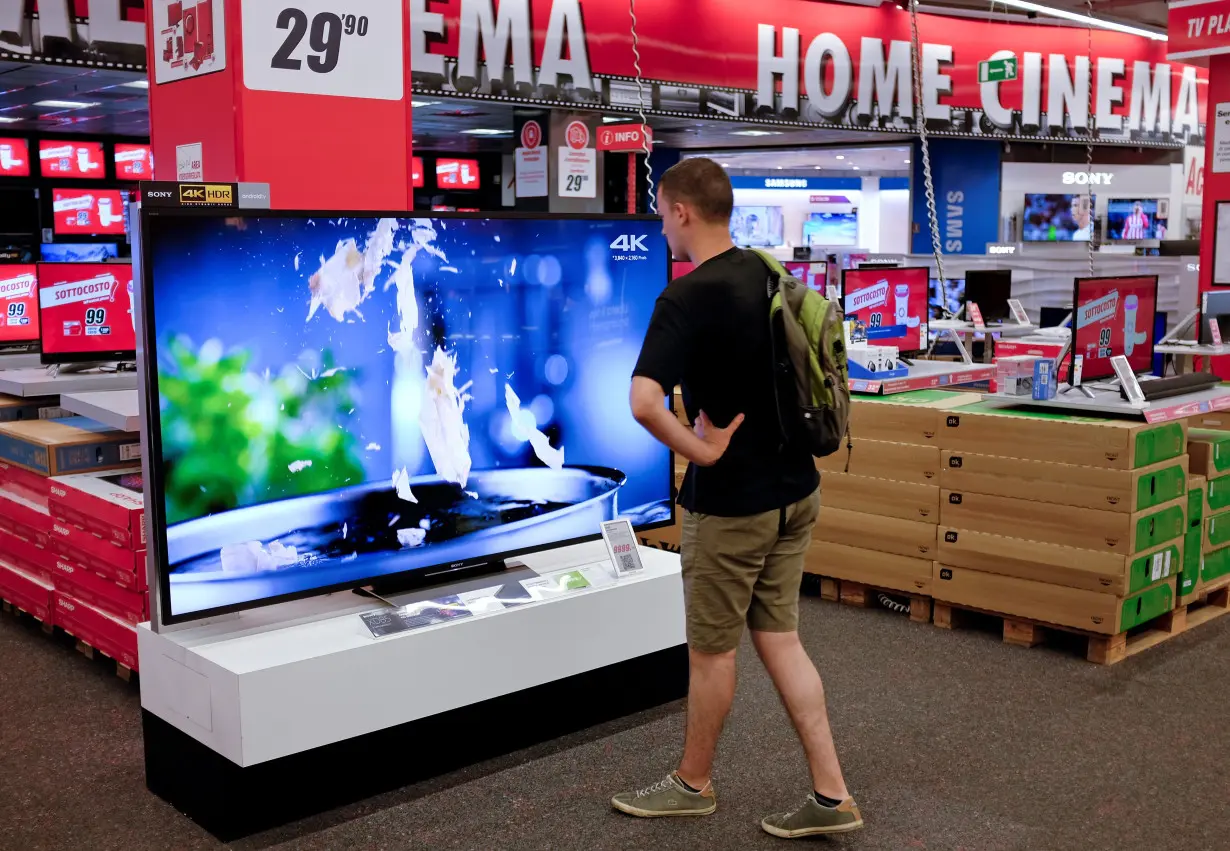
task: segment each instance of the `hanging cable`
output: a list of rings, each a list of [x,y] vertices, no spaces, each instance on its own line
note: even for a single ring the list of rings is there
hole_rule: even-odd
[[[911,22],[913,95],[915,120],[919,135],[922,156],[925,193],[934,255],[941,289],[945,282],[942,249],[931,166],[924,108],[922,100],[921,51],[917,18],[918,0],[910,0],[910,16]],[[951,315],[945,304],[942,308],[946,317]]]
[[[1086,243],[1089,276],[1094,277],[1094,238],[1096,227],[1096,219],[1093,195],[1092,169],[1093,165],[1095,120],[1093,88],[1094,90],[1093,26],[1091,22],[1087,29],[1088,78],[1086,128],[1087,132],[1086,151],[1086,197],[1089,213],[1089,238]],[[1093,18],[1093,0],[1085,0],[1089,18]]]
[[[637,0],[629,0],[629,7],[631,22],[632,49],[634,61],[635,80],[638,93],[638,112],[642,128],[642,143],[645,156],[645,166],[648,188],[648,208],[652,214],[657,214],[657,210],[654,183],[650,161],[651,151],[645,107],[645,95],[639,47],[638,24],[635,6]]]

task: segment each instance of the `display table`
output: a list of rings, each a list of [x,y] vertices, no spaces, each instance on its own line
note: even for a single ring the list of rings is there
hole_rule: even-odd
[[[64,373],[54,376],[45,368],[0,371],[0,393],[21,397],[52,396],[79,392],[129,390],[135,391],[137,387],[137,372],[88,372]]]
[[[35,368],[41,366],[41,355],[37,353],[25,353],[21,354],[14,354],[0,355],[0,371]]]
[[[958,362],[915,360],[907,376],[882,380],[874,379],[851,378],[849,384],[851,392],[878,395],[890,395],[918,390],[961,385],[992,380],[995,376],[995,365],[969,364]]]
[[[225,841],[662,703],[685,696],[688,672],[679,556],[641,546],[643,573],[551,599],[376,639],[359,617],[379,604],[346,592],[268,607],[160,634],[143,625],[139,637],[147,783],[150,789]],[[604,544],[595,542],[525,556],[523,560],[538,573],[581,568],[610,573]],[[502,583],[497,575],[398,597],[399,604]]]
[[[986,334],[982,362],[989,364],[994,361],[994,340],[996,336],[1004,338],[1016,338],[1027,337],[1036,333],[1039,327],[1032,324],[1022,325],[1015,323],[1008,323],[976,327],[972,322],[961,320],[933,320],[928,325],[929,331],[950,332],[962,336],[968,348],[976,334]]]
[[[1061,392],[1051,400],[1035,400],[1029,397],[988,394],[981,396],[984,401],[1005,407],[1032,407],[1062,410],[1074,414],[1108,414],[1143,418],[1150,423],[1159,423],[1230,409],[1230,387],[1218,386],[1203,391],[1164,399],[1137,407],[1122,398],[1118,390],[1094,390],[1094,398],[1089,398],[1078,391]]]
[[[1211,357],[1230,355],[1230,345],[1187,345],[1179,343],[1157,344],[1154,349],[1155,353],[1175,357],[1176,373],[1195,371],[1193,362],[1195,357],[1204,357],[1202,372],[1210,373],[1212,364]]]
[[[61,393],[59,406],[73,413],[90,418],[110,427],[129,432],[140,432],[141,419],[138,400],[138,392],[134,389],[96,392],[70,393]]]

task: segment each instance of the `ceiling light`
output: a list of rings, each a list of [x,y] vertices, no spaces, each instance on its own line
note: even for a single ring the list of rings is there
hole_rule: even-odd
[[[785,167],[779,166],[777,166],[776,168],[777,170],[781,170]]]
[[[22,119],[8,116],[0,116],[0,123],[17,123]]]
[[[733,131],[729,134],[731,135],[755,137],[767,136],[782,135],[782,131],[756,130],[741,130],[737,131]]]
[[[729,168],[731,164],[727,163],[722,163],[721,166],[723,168]]]
[[[412,107],[416,108],[430,106],[438,105],[439,101],[412,100]]]
[[[905,159],[904,162],[904,164],[910,164],[911,161],[909,159]]]
[[[814,169],[817,170],[822,170],[823,168],[823,166],[815,166]]]
[[[137,80],[121,84],[122,86],[140,89],[149,89],[149,83],[147,79],[140,79]]]
[[[512,135],[512,130],[488,128],[473,128],[460,131],[464,134],[479,136],[495,136]]]
[[[1084,15],[1023,0],[1002,0],[1004,5],[1104,29],[1148,38],[1160,41],[1167,41],[1166,33],[1128,25]]]
[[[632,120],[632,116],[603,116],[602,121],[605,123],[615,123]]]
[[[846,156],[838,154],[836,157],[837,160],[844,160]]]
[[[854,165],[853,168],[853,170],[859,170],[859,166],[858,165]]]
[[[36,106],[63,109],[80,109],[98,106],[99,102],[90,102],[63,100],[44,100],[33,103]]]

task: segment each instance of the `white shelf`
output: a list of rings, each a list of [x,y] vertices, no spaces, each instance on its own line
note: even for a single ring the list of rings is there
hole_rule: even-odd
[[[1230,410],[1230,389],[1220,386],[1198,392],[1164,399],[1137,407],[1122,398],[1118,391],[1094,391],[1095,398],[1090,399],[1078,391],[1057,394],[1055,398],[1047,400],[1034,400],[1030,397],[993,394],[983,394],[982,400],[1003,407],[1035,407],[1061,410],[1074,414],[1108,414],[1143,418],[1150,423],[1161,423],[1224,410]]]
[[[992,380],[995,376],[996,366],[988,364],[966,364],[958,362],[915,360],[906,377],[883,379],[859,379],[851,378],[849,384],[851,392],[884,395],[890,395],[924,389],[941,388]]]
[[[45,368],[0,371],[0,393],[21,397],[36,397],[98,391],[137,390],[137,374],[133,372],[87,372],[60,374],[54,378]]]
[[[0,371],[35,368],[41,366],[41,356],[37,353],[31,354],[14,354],[0,355]]]
[[[139,432],[141,423],[137,390],[124,390],[60,394],[60,407],[79,415],[88,417],[109,427],[129,432]]]

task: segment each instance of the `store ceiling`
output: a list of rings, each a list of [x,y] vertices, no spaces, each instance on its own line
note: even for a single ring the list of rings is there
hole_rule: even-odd
[[[1165,0],[1093,0],[1092,7],[1094,17],[1132,25],[1149,27],[1165,32],[1167,25],[1168,7]],[[1003,4],[981,0],[925,0],[919,8],[925,11],[943,12],[952,9],[974,11],[985,17],[989,9],[992,17],[1005,20],[1024,15],[1022,11],[1008,7]],[[1036,0],[1039,4],[1084,15],[1090,14],[1085,0]],[[880,5],[875,2],[867,3],[861,1],[858,5]]]
[[[144,80],[144,75],[139,73],[55,65],[0,61],[0,135],[16,132],[111,134],[129,136],[148,136],[149,128],[147,90],[126,85]]]

